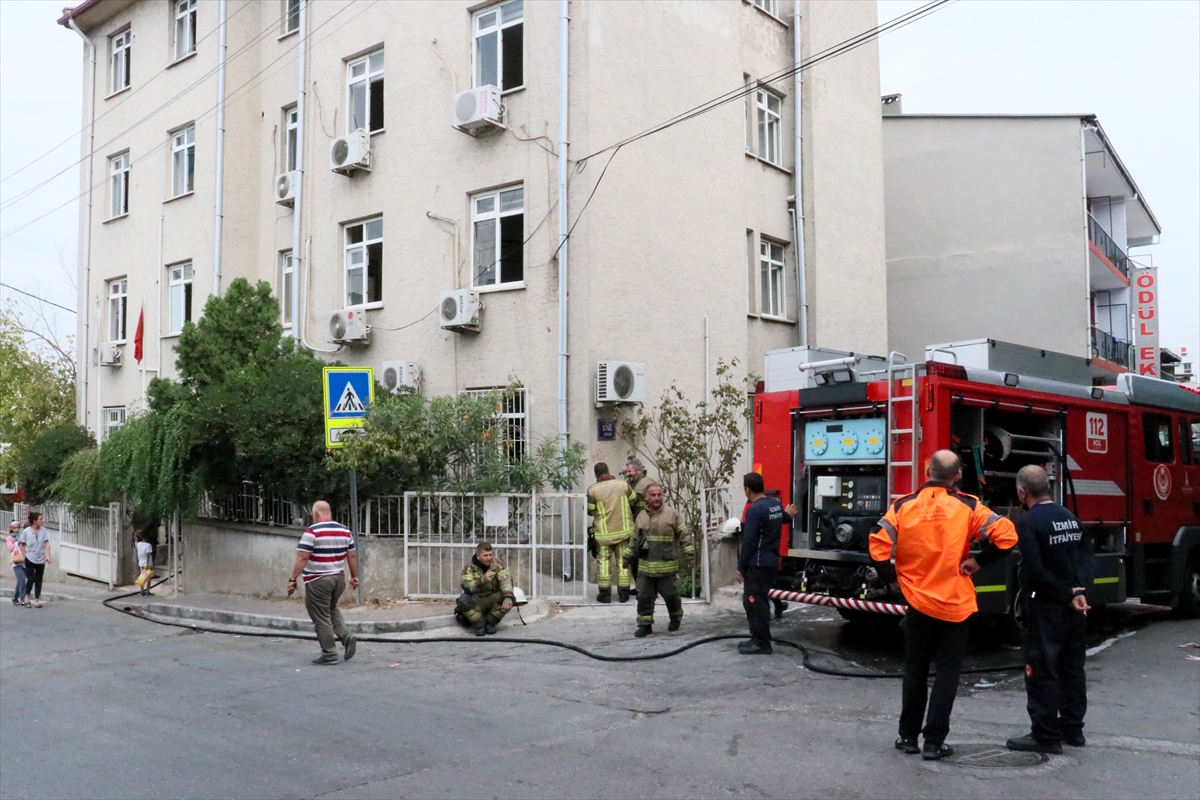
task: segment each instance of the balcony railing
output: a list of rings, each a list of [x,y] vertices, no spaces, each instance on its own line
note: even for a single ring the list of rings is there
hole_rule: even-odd
[[[1124,252],[1101,226],[1097,220],[1089,212],[1088,217],[1088,231],[1090,239],[1100,251],[1120,272],[1128,281],[1130,277],[1130,267],[1128,257]]]
[[[1113,335],[1098,328],[1091,327],[1091,342],[1092,356],[1129,369],[1133,369],[1134,359],[1134,348],[1133,343],[1117,339]]]

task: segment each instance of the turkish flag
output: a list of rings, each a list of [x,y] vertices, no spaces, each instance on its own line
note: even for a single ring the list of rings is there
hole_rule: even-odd
[[[143,358],[144,326],[144,308],[139,312],[139,317],[134,337],[134,357],[139,365]]]

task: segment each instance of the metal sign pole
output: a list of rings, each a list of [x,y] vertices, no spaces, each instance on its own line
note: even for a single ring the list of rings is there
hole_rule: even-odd
[[[355,543],[358,556],[358,572],[359,584],[356,591],[357,604],[362,604],[364,590],[363,586],[366,556],[365,551],[365,537],[359,537],[358,512],[358,497],[356,471],[352,466],[349,470],[350,520],[350,527]]]

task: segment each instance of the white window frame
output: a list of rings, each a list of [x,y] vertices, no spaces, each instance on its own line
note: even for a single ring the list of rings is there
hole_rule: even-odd
[[[295,263],[292,250],[280,251],[280,267],[279,294],[281,309],[281,324],[285,330],[290,330],[293,326],[292,313],[294,296],[297,290]]]
[[[110,95],[115,94],[128,88],[131,84],[131,59],[132,37],[131,28],[128,27],[110,37]]]
[[[281,38],[296,32],[299,30],[299,21],[300,7],[302,0],[281,0]]]
[[[522,65],[522,81],[518,86],[505,87],[503,70],[504,58],[504,30],[524,23],[523,8],[523,0],[508,0],[475,12],[472,21],[473,34],[472,55],[472,86],[476,88],[486,85],[482,79],[482,59],[480,55],[480,40],[492,34],[496,35],[495,64],[495,85],[503,93],[513,92],[524,88],[524,70]],[[524,48],[524,29],[522,35],[522,60]],[[493,21],[488,22],[489,16],[495,14]]]
[[[111,406],[102,408],[103,414],[103,422],[102,441],[107,440],[111,434],[123,426],[126,421],[126,406]]]
[[[385,69],[384,48],[380,48],[363,56],[347,62],[346,73],[347,87],[346,102],[346,133],[352,133],[360,127],[371,134],[383,131],[386,124],[386,104],[383,108],[383,125],[377,129],[371,130],[371,122],[372,92],[384,92],[384,75]],[[354,118],[354,93],[360,86],[362,90],[364,122],[363,126],[356,126]],[[381,104],[386,99],[381,96]]]
[[[182,332],[185,323],[192,320],[192,286],[194,275],[193,265],[191,261],[186,261],[173,264],[167,266],[168,276],[168,335],[177,335]]]
[[[525,216],[523,184],[475,194],[471,198],[472,219],[471,232],[472,273],[471,286],[478,290],[520,288],[524,286],[524,223],[522,227],[522,267],[520,280],[501,282],[501,252],[502,240],[500,228],[502,219],[518,215]],[[480,252],[477,240],[480,225],[490,223],[494,226],[493,244],[488,253]],[[513,194],[518,192],[517,205],[502,210],[502,200],[507,199],[510,204],[514,202]],[[488,282],[482,282],[482,274],[490,271],[494,277]],[[490,209],[485,205],[490,200]]]
[[[495,415],[496,419],[504,426],[504,435],[496,438],[495,443],[503,447],[510,461],[514,461],[530,454],[530,431],[528,409],[528,396],[526,386],[500,386],[466,389],[461,392],[462,395],[477,398],[487,398],[494,394],[499,395],[500,406]]]
[[[756,90],[756,115],[757,155],[760,159],[777,166],[782,166],[782,123],[783,97],[772,91],[761,87]]]
[[[761,316],[777,319],[786,319],[787,290],[786,285],[786,247],[783,243],[764,237],[759,237],[760,307]]]
[[[752,0],[752,4],[757,8],[775,18],[780,20],[778,5],[778,0]]]
[[[129,211],[130,163],[130,157],[129,150],[109,158],[110,172],[110,210],[109,219],[115,219],[127,215]]]
[[[194,190],[195,162],[195,127],[193,123],[171,133],[171,197],[173,198],[191,194]]]
[[[127,341],[128,286],[127,278],[118,278],[108,281],[107,286],[108,308],[108,343],[123,343]]]
[[[298,169],[298,154],[297,150],[299,129],[298,112],[298,106],[293,105],[284,109],[284,128],[285,132],[284,145],[284,155],[283,172],[289,172]]]
[[[178,61],[190,55],[196,51],[196,42],[197,0],[173,0],[173,32],[174,60]]]
[[[382,249],[384,244],[383,217],[378,216],[343,225],[344,262],[343,273],[343,295],[345,307],[357,307],[364,306],[377,307],[382,304],[382,278],[383,274]],[[372,298],[369,293],[369,247],[376,244],[381,246],[381,259],[379,267],[379,276],[378,297]],[[352,302],[353,272],[360,272],[360,302]],[[362,228],[361,241],[351,242],[352,231],[356,228]],[[369,227],[375,223],[379,224],[378,236],[371,236]]]

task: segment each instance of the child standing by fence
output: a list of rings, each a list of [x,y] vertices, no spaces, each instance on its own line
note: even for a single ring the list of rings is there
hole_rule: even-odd
[[[141,587],[140,596],[151,596],[150,586],[153,575],[153,546],[148,539],[147,535],[139,529],[135,534],[137,541],[136,548],[139,567],[141,571],[136,583]]]

